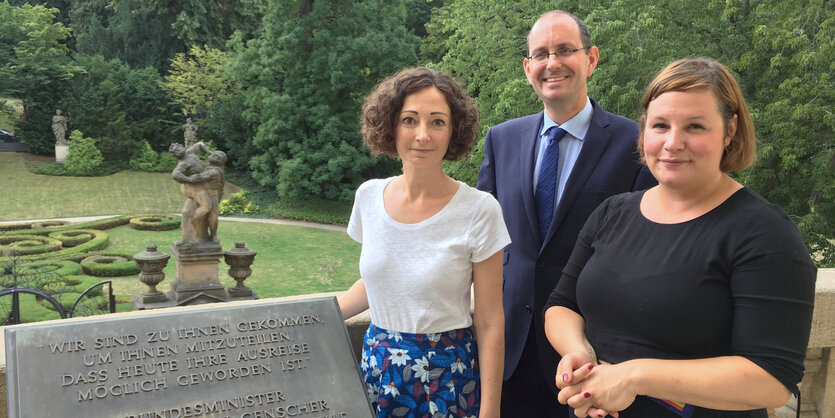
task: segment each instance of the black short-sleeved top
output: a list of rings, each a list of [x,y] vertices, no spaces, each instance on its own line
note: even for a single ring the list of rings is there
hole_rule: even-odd
[[[801,379],[813,308],[816,268],[796,227],[782,210],[747,188],[742,188],[713,210],[692,220],[674,224],[658,224],[647,219],[639,212],[643,192],[626,193],[609,198],[592,214],[583,228],[557,287],[551,295],[546,306],[564,306],[580,314],[585,319],[585,334],[601,360],[617,363],[636,358],[691,359],[733,355],[745,357],[766,370],[793,392]],[[620,415],[625,418],[640,409],[643,416],[656,409],[651,416],[664,417],[671,413],[641,396]],[[766,417],[764,409],[732,413],[698,408],[692,417]]]

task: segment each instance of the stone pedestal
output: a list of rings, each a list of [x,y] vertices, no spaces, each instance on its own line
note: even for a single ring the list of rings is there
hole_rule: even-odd
[[[220,283],[218,277],[218,267],[219,261],[224,255],[220,243],[208,242],[197,245],[175,243],[172,247],[173,256],[177,262],[177,277],[172,281],[169,299],[177,305],[189,305],[206,303],[223,302],[229,299],[226,289]]]
[[[55,154],[56,162],[61,163],[65,163],[68,152],[68,145],[57,145],[56,143],[55,148]]]

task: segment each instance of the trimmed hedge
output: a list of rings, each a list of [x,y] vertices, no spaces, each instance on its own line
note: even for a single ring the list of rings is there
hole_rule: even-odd
[[[31,229],[31,223],[14,223],[10,224],[0,224],[0,232],[9,231],[14,231],[19,232],[20,230],[24,230]]]
[[[140,271],[136,264],[133,260],[131,255],[123,253],[108,252],[94,255],[87,257],[81,261],[81,266],[84,273],[88,275],[99,277],[110,277],[134,275],[139,273]]]
[[[5,247],[1,252],[10,256],[18,256],[35,255],[44,253],[55,252],[61,249],[61,241],[47,237],[35,235],[14,235],[12,236],[0,237],[0,246]]]
[[[59,247],[55,251],[25,255],[21,257],[26,261],[33,261],[49,259],[70,259],[75,255],[85,255],[90,252],[100,250],[107,246],[109,239],[109,235],[103,231],[89,229],[81,231],[87,232],[93,235],[92,239],[84,243],[71,248],[61,248],[60,241],[43,236],[36,236],[36,238],[50,240],[59,243]],[[13,239],[21,235],[0,236],[0,246],[3,240]],[[7,259],[4,257],[0,257],[0,264]],[[47,233],[52,231],[44,231]]]
[[[336,224],[347,225],[350,218],[353,203],[349,202],[318,200],[297,201],[286,200],[277,202],[268,208],[271,217],[280,218],[296,219],[305,221],[329,224]]]
[[[171,215],[145,215],[143,216],[137,216],[130,219],[130,227],[137,230],[154,231],[158,231],[171,230],[179,228],[181,221],[179,216]]]
[[[51,233],[47,236],[51,238],[57,239],[62,242],[62,246],[67,248],[74,247],[89,241],[95,237],[95,232],[83,230],[71,230],[67,231],[60,231]]]
[[[25,269],[37,270],[38,273],[51,273],[58,274],[64,277],[81,274],[82,269],[79,263],[68,260],[49,260],[45,261],[42,261],[27,263],[22,266]]]
[[[72,225],[72,222],[68,221],[60,220],[50,220],[46,221],[33,222],[30,227],[33,229],[50,228],[54,229],[54,228]]]
[[[111,218],[102,219],[98,220],[47,228],[29,229],[24,231],[28,234],[33,235],[48,235],[54,232],[83,229],[104,230],[128,224],[132,215],[124,215]],[[16,235],[21,233],[20,231],[0,231],[0,236]]]

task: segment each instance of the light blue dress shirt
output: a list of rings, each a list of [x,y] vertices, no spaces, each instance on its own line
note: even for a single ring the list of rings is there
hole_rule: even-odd
[[[564,129],[567,133],[559,143],[560,150],[557,171],[557,184],[555,196],[555,210],[558,204],[568,179],[582,148],[584,140],[589,128],[593,112],[593,108],[587,96],[585,106],[579,113],[567,121],[563,125],[559,125],[550,119],[547,113],[543,111],[543,125],[537,138],[536,151],[536,157],[533,180],[534,194],[538,183],[541,162],[540,157],[544,152],[548,145],[546,133],[550,127],[555,126]]]

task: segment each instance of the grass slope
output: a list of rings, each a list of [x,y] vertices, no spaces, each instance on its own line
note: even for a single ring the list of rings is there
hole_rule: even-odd
[[[0,221],[119,214],[164,213],[181,212],[185,199],[179,191],[179,185],[166,173],[152,173],[125,171],[113,175],[101,177],[67,177],[49,176],[33,174],[26,168],[24,154],[16,153],[0,153],[0,185],[3,192],[0,196]]]

